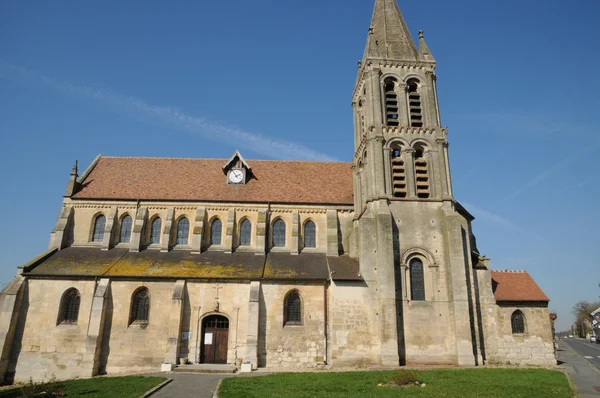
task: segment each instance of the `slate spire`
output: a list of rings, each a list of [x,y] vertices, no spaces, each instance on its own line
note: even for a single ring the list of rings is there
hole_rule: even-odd
[[[411,61],[416,62],[418,59],[418,52],[409,30],[400,10],[395,0],[376,0],[372,19],[364,55],[364,59],[371,58],[375,58],[399,61]]]
[[[78,161],[76,160],[72,170],[70,174],[70,176],[67,188],[65,194],[62,196],[66,197],[70,197],[77,192],[78,188],[79,188],[79,184],[77,180],[78,174]]]

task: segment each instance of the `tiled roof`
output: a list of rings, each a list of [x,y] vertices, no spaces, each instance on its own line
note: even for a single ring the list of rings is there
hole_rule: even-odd
[[[546,302],[550,300],[526,271],[491,271],[493,292],[497,302],[508,301],[542,301]]]
[[[228,185],[223,170],[226,159],[137,158],[123,157],[101,157],[97,164],[82,182],[82,189],[73,196],[74,199],[103,199],[207,201],[264,203],[327,204],[353,205],[353,187],[351,162],[315,162],[248,160],[254,177],[245,185]]]

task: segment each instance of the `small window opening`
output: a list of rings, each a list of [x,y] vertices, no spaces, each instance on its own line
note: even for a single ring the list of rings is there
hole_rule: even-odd
[[[251,222],[247,219],[246,219],[241,223],[240,230],[240,246],[250,246],[251,244],[251,227],[252,229]]]
[[[302,325],[302,303],[301,298],[298,292],[292,290],[287,296],[285,300],[284,307],[284,325]]]
[[[385,112],[386,124],[389,126],[399,126],[399,116],[398,99],[398,95],[396,91],[397,85],[397,81],[392,78],[387,78],[384,83],[385,107]]]
[[[404,198],[407,196],[406,174],[405,165],[404,161],[401,156],[401,149],[397,148],[392,150],[392,169],[393,197]]]
[[[124,243],[129,243],[131,238],[132,226],[132,217],[128,215],[122,218],[119,238],[119,242]]]
[[[316,226],[314,222],[313,221],[309,221],[305,223],[304,228],[304,247],[309,248],[316,248]]]
[[[222,224],[221,220],[217,218],[212,222],[211,227],[211,234],[210,243],[211,247],[213,245],[217,246],[221,245],[222,233]]]
[[[104,215],[100,215],[98,216],[97,216],[94,223],[94,227],[92,239],[93,242],[103,242],[106,220],[106,219]]]
[[[158,244],[160,243],[161,231],[161,227],[162,223],[160,218],[156,217],[152,222],[151,226],[150,243],[151,244]]]
[[[525,333],[525,322],[524,315],[519,309],[512,314],[511,319],[512,333],[515,334],[521,334]]]
[[[286,247],[286,226],[284,220],[279,219],[273,224],[273,228],[272,243],[273,247]]]
[[[178,224],[177,231],[176,245],[187,245],[188,243],[189,231],[190,225],[189,220],[185,217],[184,217],[179,220]]]
[[[423,119],[421,105],[421,100],[420,95],[418,91],[418,85],[419,83],[417,79],[410,79],[407,83],[408,88],[407,92],[408,96],[409,109],[410,117],[410,127],[423,127]]]
[[[79,310],[80,304],[80,296],[78,290],[73,288],[65,292],[61,300],[58,324],[77,324]]]
[[[132,299],[132,304],[130,318],[130,324],[136,323],[141,324],[147,324],[149,319],[149,311],[150,299],[148,290],[146,288],[142,288],[135,293]]]
[[[410,263],[410,287],[412,300],[417,301],[425,301],[425,289],[423,263],[420,259],[413,259]]]

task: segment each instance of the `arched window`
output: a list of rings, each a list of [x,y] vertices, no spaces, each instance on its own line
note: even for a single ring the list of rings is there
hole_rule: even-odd
[[[292,291],[287,294],[284,303],[284,325],[303,325],[302,308],[302,301],[300,296],[297,291]]]
[[[384,80],[385,109],[385,118],[387,126],[399,126],[398,95],[396,90],[398,85],[396,79],[389,77]]]
[[[94,227],[92,239],[93,242],[102,242],[104,237],[104,233],[106,221],[106,219],[104,215],[98,215],[95,220],[94,223]]]
[[[309,248],[316,248],[316,227],[314,222],[312,221],[307,221],[304,226],[304,247]]]
[[[243,220],[240,226],[240,246],[250,246],[251,244],[251,230],[252,226],[250,221],[248,219],[244,219],[246,220]]]
[[[130,242],[132,229],[132,218],[128,215],[124,217],[123,217],[121,221],[121,225],[119,238],[119,242],[127,243]]]
[[[273,225],[272,244],[273,247],[285,247],[286,243],[286,226],[284,221],[278,218]]]
[[[521,334],[525,333],[525,319],[524,315],[519,309],[512,313],[511,320],[512,333],[515,334]]]
[[[419,81],[415,78],[407,80],[407,92],[409,108],[410,116],[410,126],[415,127],[423,127],[423,121],[421,105],[421,100],[420,95],[418,91],[419,85]]]
[[[184,217],[179,220],[177,228],[177,232],[176,245],[187,245],[188,243],[189,231],[190,225],[189,220],[185,217]]]
[[[77,323],[80,304],[80,295],[77,289],[71,288],[64,293],[61,299],[59,310],[59,315],[57,324],[75,324]]]
[[[410,279],[411,297],[413,301],[425,301],[425,287],[424,278],[423,263],[420,259],[416,258],[410,261]]]
[[[130,324],[136,323],[139,324],[147,324],[149,319],[149,314],[150,300],[149,293],[147,288],[140,288],[133,294],[131,306],[130,320]]]
[[[402,148],[399,146],[393,146],[391,153],[392,171],[392,175],[393,193],[394,197],[405,198],[407,194],[406,172],[404,159],[402,157]]]
[[[161,233],[161,229],[162,223],[160,218],[156,217],[152,222],[151,226],[150,243],[151,244],[158,244],[160,243]]]
[[[221,245],[222,233],[222,224],[221,220],[217,218],[212,222],[211,227],[210,245],[217,245],[217,246]]]

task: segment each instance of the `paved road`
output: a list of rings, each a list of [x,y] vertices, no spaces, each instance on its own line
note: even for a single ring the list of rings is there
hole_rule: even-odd
[[[561,339],[558,351],[558,358],[561,367],[568,372],[576,387],[581,398],[595,398],[600,397],[600,370],[589,360],[594,358],[591,354],[583,356],[578,352],[588,353],[592,346],[591,345],[585,346],[583,341],[568,339]],[[584,356],[591,356],[593,357],[589,359]]]
[[[579,354],[600,370],[600,344],[592,343],[588,340],[569,338],[567,339],[562,339],[562,342],[568,345]]]

